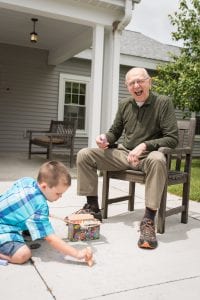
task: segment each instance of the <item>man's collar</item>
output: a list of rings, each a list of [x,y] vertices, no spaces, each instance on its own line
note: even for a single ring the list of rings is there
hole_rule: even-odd
[[[150,90],[148,98],[146,100],[143,105],[144,106],[150,105],[152,102],[153,98],[153,94]],[[138,106],[134,98],[132,97],[130,97],[130,102],[134,104],[134,106],[138,107]]]

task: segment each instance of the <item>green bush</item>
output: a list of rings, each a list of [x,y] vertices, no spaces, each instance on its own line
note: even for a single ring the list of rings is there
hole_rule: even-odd
[[[192,164],[191,174],[190,193],[190,197],[189,195],[190,200],[194,200],[195,201],[200,202],[200,159],[193,159]],[[182,186],[181,184],[179,185],[169,186],[168,188],[168,192],[174,194],[178,196],[181,196],[182,194]]]

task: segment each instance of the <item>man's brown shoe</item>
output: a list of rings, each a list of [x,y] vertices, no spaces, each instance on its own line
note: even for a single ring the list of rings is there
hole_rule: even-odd
[[[155,249],[157,246],[158,245],[155,232],[155,226],[152,220],[147,218],[145,218],[141,221],[140,226],[140,237],[138,242],[138,246],[141,248],[150,249]]]

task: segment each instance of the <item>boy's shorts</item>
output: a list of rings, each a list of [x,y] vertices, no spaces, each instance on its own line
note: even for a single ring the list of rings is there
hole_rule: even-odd
[[[0,253],[8,256],[13,256],[19,248],[20,248],[25,245],[25,243],[16,241],[15,242],[13,241],[9,241],[11,242],[7,242],[1,245],[0,246]]]

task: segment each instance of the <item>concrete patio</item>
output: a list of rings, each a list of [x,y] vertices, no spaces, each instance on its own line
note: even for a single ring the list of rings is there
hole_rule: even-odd
[[[46,242],[40,240],[41,247],[32,251],[33,256],[31,261],[21,266],[9,264],[5,266],[0,266],[1,299],[9,300],[16,299],[25,300],[29,299],[48,300],[52,299],[61,300],[70,299],[74,300],[97,299],[113,300],[122,299],[141,299],[145,300],[186,299],[195,300],[199,299],[200,289],[200,261],[199,257],[200,249],[200,204],[190,200],[189,223],[185,224],[180,224],[180,215],[170,216],[166,221],[166,233],[157,235],[159,246],[156,250],[150,251],[141,250],[137,246],[139,223],[144,213],[144,186],[137,184],[136,189],[136,206],[134,212],[127,212],[127,202],[110,205],[108,214],[109,218],[103,221],[100,228],[100,239],[86,242],[70,242],[74,247],[81,248],[89,245],[93,249],[95,262],[94,266],[90,268],[84,263],[67,260],[59,253],[50,248]],[[30,162],[24,155],[0,154],[0,193],[6,190],[15,179],[24,176],[36,177],[39,166],[44,162],[44,158],[33,158]],[[71,187],[57,203],[50,203],[50,213],[62,218],[80,208],[85,202],[84,197],[76,196],[76,168],[70,170],[73,178]],[[52,218],[52,223],[58,235],[67,241],[68,229],[64,222]],[[119,195],[128,188],[126,183],[113,180],[111,184],[111,193]],[[178,197],[169,195],[168,207],[180,201]],[[101,199],[102,178],[99,178],[99,195]]]

